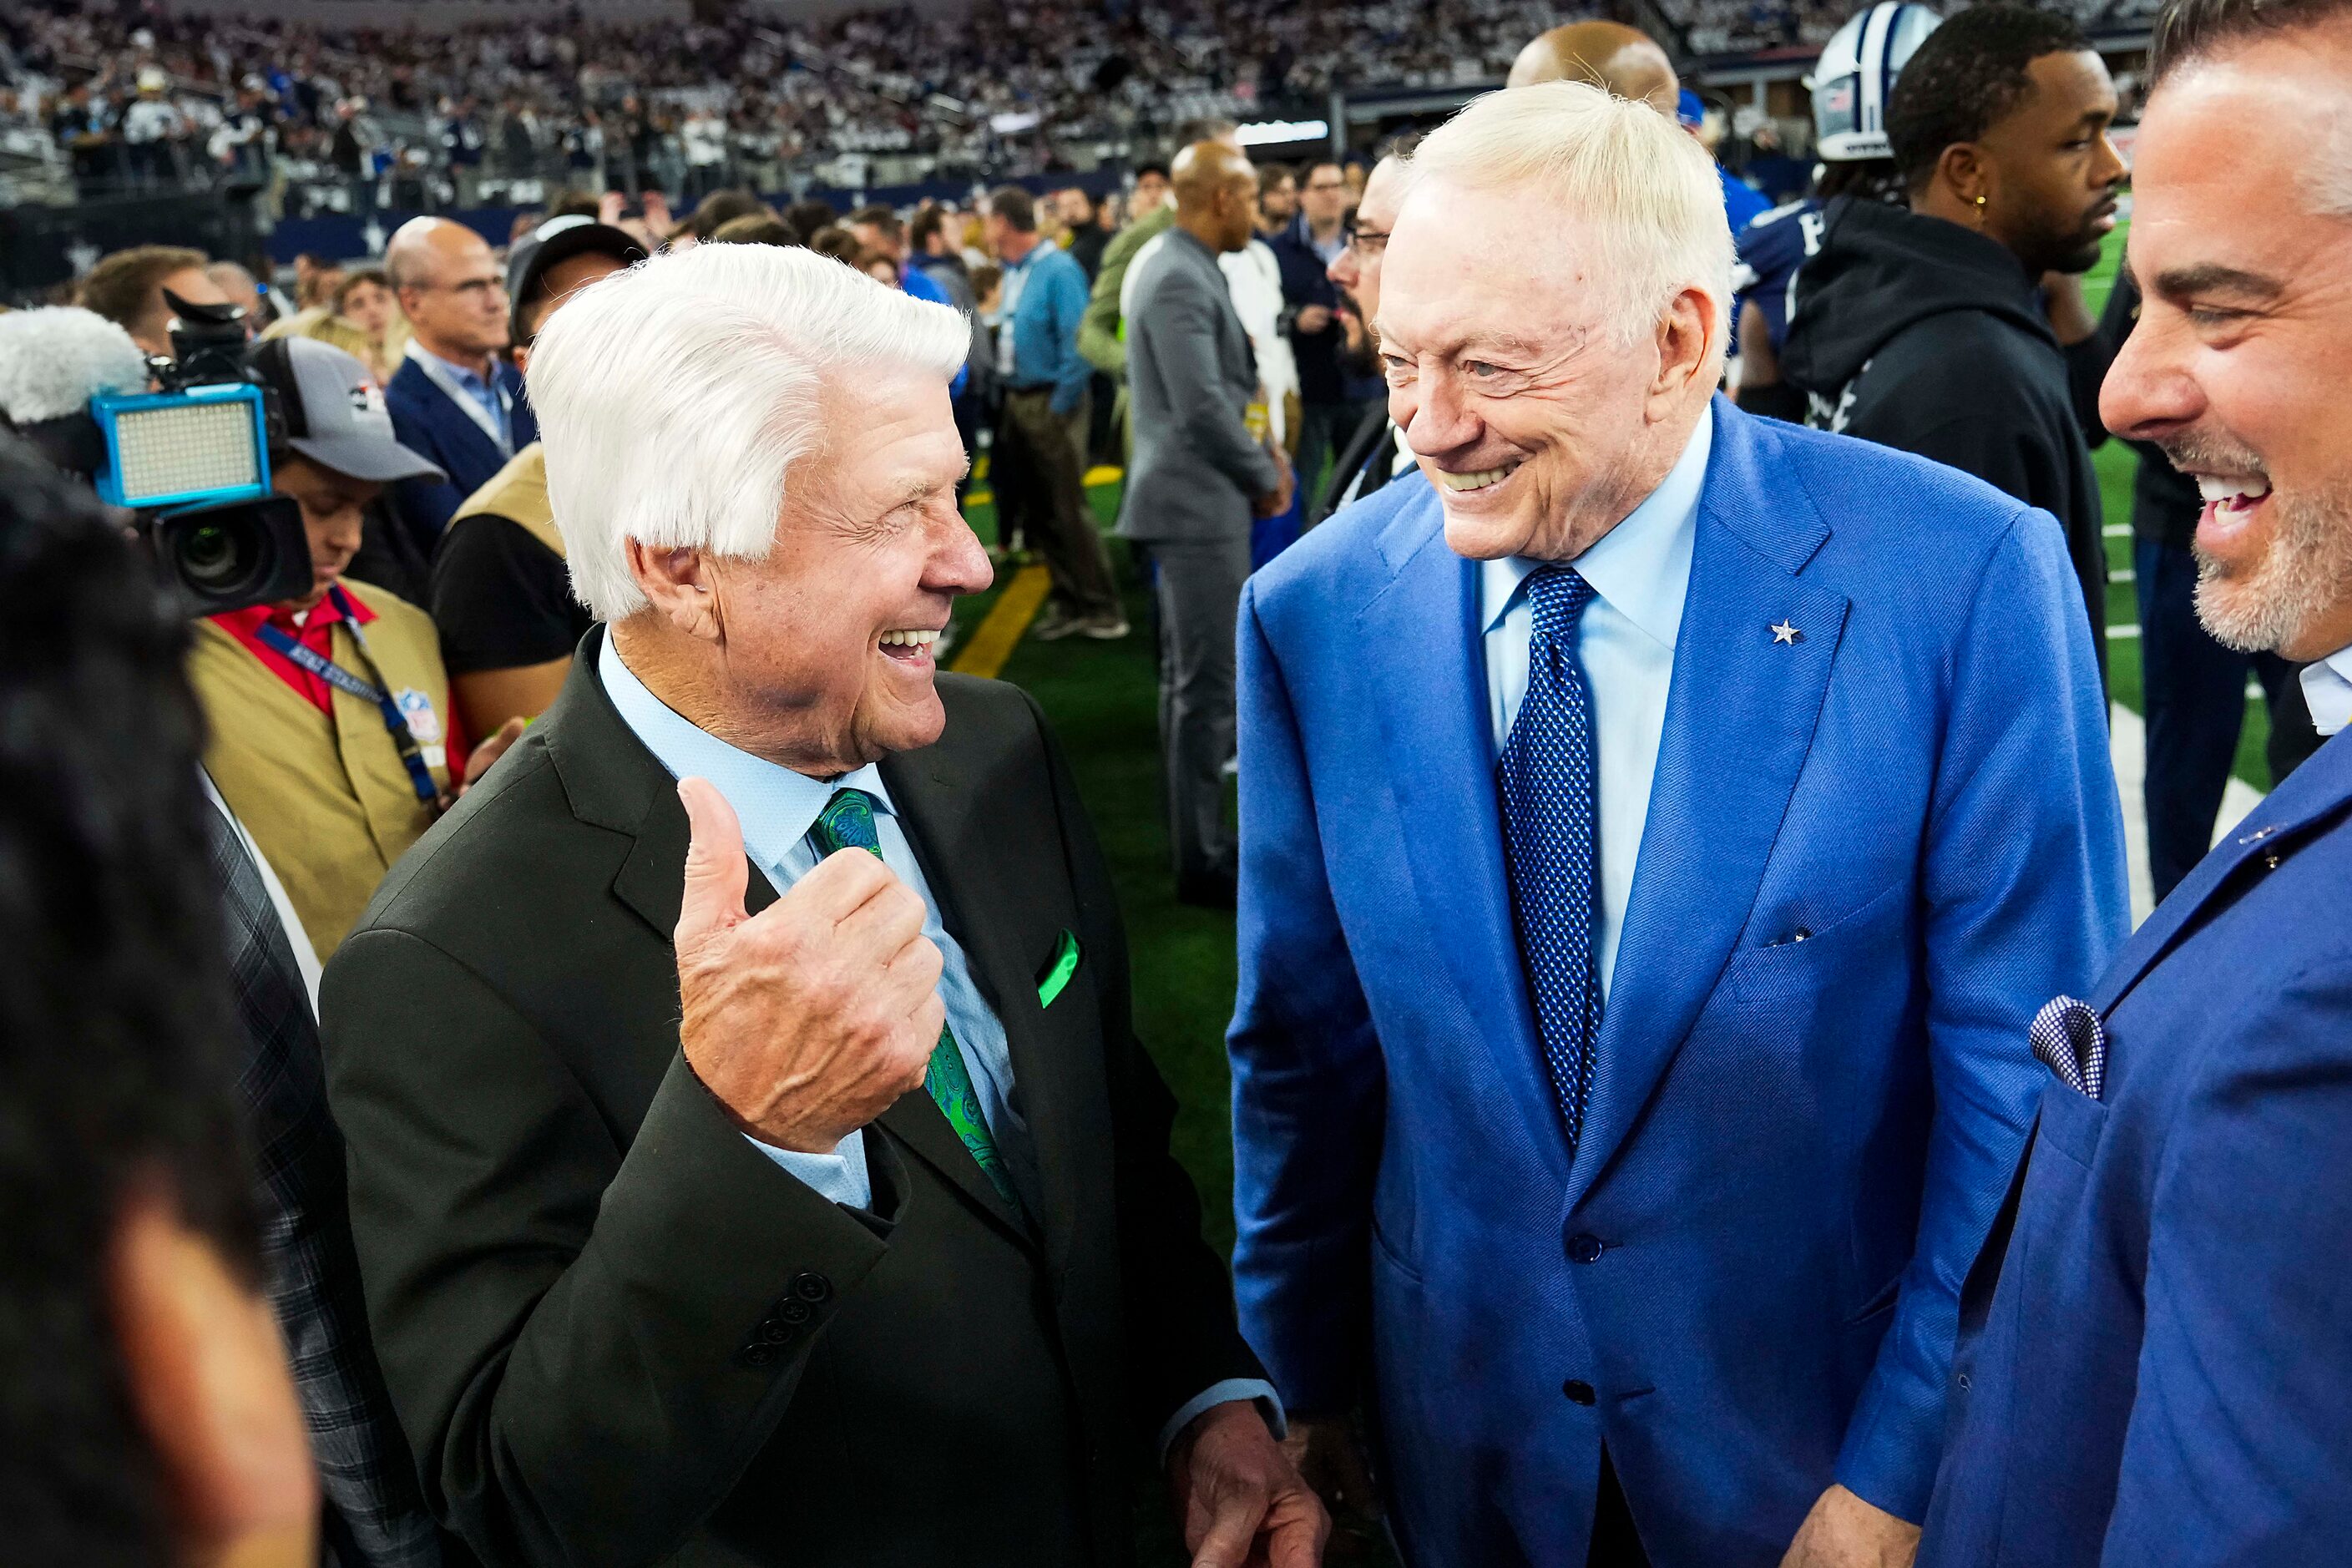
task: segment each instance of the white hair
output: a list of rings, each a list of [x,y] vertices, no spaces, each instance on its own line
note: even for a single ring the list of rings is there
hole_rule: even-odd
[[[146,355],[121,325],[85,309],[62,305],[0,315],[0,414],[22,426],[79,412],[96,392],[136,393],[146,390],[150,374]]]
[[[624,620],[646,604],[628,568],[627,542],[757,561],[770,551],[796,473],[825,443],[819,397],[826,376],[872,367],[916,369],[949,382],[969,353],[970,326],[953,308],[913,299],[856,268],[807,249],[724,243],[657,257],[583,289],[546,322],[530,354],[528,389],[546,448],[549,496],[577,598],[605,621]]]
[[[1485,94],[1422,142],[1406,163],[1408,193],[1427,182],[1442,182],[1475,189],[1534,187],[1556,211],[1542,220],[1570,226],[1595,252],[1598,286],[1608,292],[1603,312],[1622,342],[1652,334],[1671,300],[1685,288],[1698,288],[1713,301],[1718,356],[1727,339],[1734,254],[1720,183],[1710,156],[1695,138],[1654,108],[1583,83],[1558,81]]]

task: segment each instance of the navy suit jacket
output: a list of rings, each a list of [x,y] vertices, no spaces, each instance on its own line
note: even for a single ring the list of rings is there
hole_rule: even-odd
[[[2338,736],[2305,763],[2194,870],[2139,931],[2088,1002],[2103,1015],[2109,1037],[2103,1100],[2095,1102],[2051,1078],[2008,1207],[1969,1284],[1953,1395],[1953,1431],[1923,1544],[1922,1567],[2263,1564],[2291,1568],[2344,1562],[2352,1548],[2352,742]]]
[[[2090,633],[2056,521],[1964,475],[1894,450],[1749,417],[1719,398],[1664,725],[1581,1142],[1571,1155],[1538,1047],[1508,895],[1478,620],[1478,568],[1446,548],[1436,495],[1414,475],[1342,511],[1256,575],[1244,594],[1240,636],[1241,983],[1233,1030],[1239,1295],[1244,1329],[1293,1411],[1342,1410],[1369,1388],[1383,1429],[1393,1519],[1415,1568],[1583,1563],[1604,1441],[1654,1563],[1773,1568],[1816,1497],[1834,1480],[1906,1519],[1922,1518],[1939,1450],[1959,1283],[1995,1215],[2043,1079],[2025,1030],[2050,994],[2098,974],[2128,923],[2121,824]]]
[[[443,468],[446,480],[408,480],[395,488],[394,501],[398,515],[427,561],[443,530],[463,501],[497,474],[509,458],[473,419],[413,360],[404,359],[386,389],[386,400],[398,440]],[[513,450],[518,451],[538,438],[537,426],[525,397],[521,375],[502,360],[495,363],[496,382],[512,399]]]

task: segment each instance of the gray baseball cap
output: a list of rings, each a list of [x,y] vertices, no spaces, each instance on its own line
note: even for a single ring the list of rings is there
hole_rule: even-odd
[[[251,366],[277,396],[283,420],[285,444],[298,455],[334,471],[366,482],[385,483],[412,479],[446,479],[443,469],[398,441],[383,390],[366,366],[354,356],[321,341],[289,335],[257,345],[250,357]]]

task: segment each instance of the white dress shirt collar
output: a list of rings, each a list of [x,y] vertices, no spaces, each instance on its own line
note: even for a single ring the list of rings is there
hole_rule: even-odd
[[[599,677],[625,723],[674,776],[707,778],[737,810],[751,854],[763,867],[779,867],[808,831],[838,788],[858,788],[872,797],[877,813],[896,813],[877,765],[868,764],[828,783],[750,753],[708,733],[669,708],[629,670],[608,630],[599,658]]]
[[[2315,727],[2322,736],[2332,736],[2352,725],[2352,645],[2306,667],[2299,676]]]
[[[1686,591],[1697,510],[1712,445],[1713,410],[1704,410],[1675,463],[1656,489],[1617,525],[1570,563],[1601,598],[1668,651],[1675,647]],[[1486,561],[1482,564],[1482,630],[1493,630],[1506,616],[1527,577],[1548,562],[1515,556]]]

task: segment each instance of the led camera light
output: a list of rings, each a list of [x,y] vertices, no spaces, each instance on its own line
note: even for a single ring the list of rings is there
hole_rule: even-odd
[[[259,389],[244,384],[199,386],[181,393],[98,397],[91,406],[106,441],[109,461],[98,486],[102,498],[114,504],[131,508],[153,508],[249,498],[268,489],[268,478],[263,405]]]

